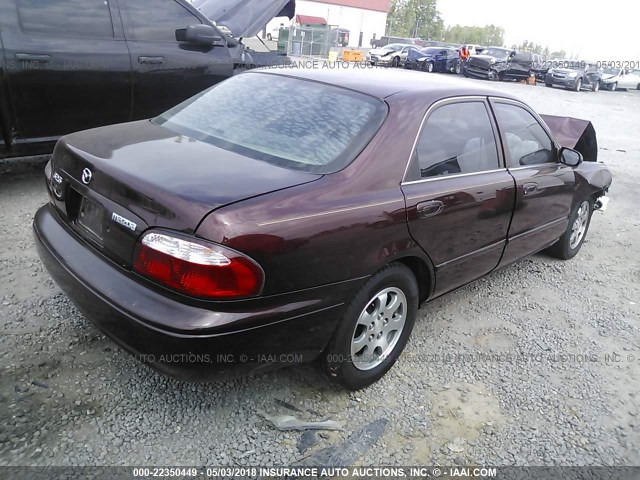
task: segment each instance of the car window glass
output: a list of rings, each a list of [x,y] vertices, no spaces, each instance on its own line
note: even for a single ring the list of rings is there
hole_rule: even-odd
[[[200,20],[182,6],[172,0],[120,0],[121,10],[127,33],[128,40],[176,42],[175,32],[180,29],[184,29],[188,26],[200,24]]]
[[[535,117],[525,109],[514,105],[497,103],[495,109],[499,128],[503,137],[506,141],[505,148],[509,152],[508,166],[512,168],[547,163],[556,162],[555,148],[552,141]]]
[[[41,0],[18,0],[17,4],[20,22],[22,30],[29,33],[54,35],[74,37],[99,38],[110,38],[114,36],[111,16],[108,3],[104,0],[49,0],[45,2]]]
[[[466,102],[446,105],[439,108],[430,115],[421,133],[415,152],[420,171],[420,178],[426,178],[455,174],[480,172],[499,168],[499,162],[495,139],[487,110],[483,102]]]
[[[262,73],[245,73],[222,82],[172,109],[153,120],[172,130],[182,134],[255,159],[294,169],[317,173],[331,173],[341,169],[351,162],[371,140],[386,117],[387,107],[383,101],[355,91],[315,82]]]

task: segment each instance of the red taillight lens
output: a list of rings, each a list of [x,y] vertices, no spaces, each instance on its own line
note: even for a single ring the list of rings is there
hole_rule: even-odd
[[[191,296],[208,299],[224,299],[255,296],[260,293],[264,279],[263,271],[255,262],[239,253],[218,245],[198,243],[164,233],[148,232],[141,240],[134,263],[135,271],[172,289]]]

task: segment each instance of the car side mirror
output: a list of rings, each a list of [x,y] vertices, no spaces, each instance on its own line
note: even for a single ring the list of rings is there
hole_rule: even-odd
[[[189,25],[186,29],[176,30],[176,40],[196,45],[205,46],[224,46],[226,45],[223,38],[218,33],[214,27],[210,25],[198,24],[200,25]]]
[[[581,164],[583,160],[583,155],[579,152],[575,150],[564,147],[559,152],[559,162],[568,166],[575,167]]]

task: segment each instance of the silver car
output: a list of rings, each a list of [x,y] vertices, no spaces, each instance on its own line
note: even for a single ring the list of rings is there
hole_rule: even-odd
[[[604,88],[611,91],[614,91],[618,89],[636,89],[640,90],[640,70],[633,70],[618,68],[605,68],[603,72],[601,83]]]
[[[370,50],[367,56],[368,61],[373,65],[390,65],[396,67],[403,66],[411,49],[416,49],[416,45],[404,44],[390,44],[382,47]]]

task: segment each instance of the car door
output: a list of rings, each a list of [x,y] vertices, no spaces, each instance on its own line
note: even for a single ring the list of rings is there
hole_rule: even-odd
[[[619,87],[629,89],[636,89],[640,84],[640,76],[635,72],[630,70],[626,70],[625,73],[621,74],[619,81]]]
[[[532,54],[523,52],[518,52],[510,59],[506,73],[507,77],[521,79],[529,77],[532,64]]]
[[[438,102],[428,112],[415,146],[402,188],[406,201],[408,225],[412,237],[430,257],[436,272],[435,294],[439,295],[487,274],[497,266],[503,253],[514,203],[515,193],[514,180],[504,167],[501,153],[497,145],[497,137],[486,99],[482,97],[464,97]]]
[[[491,99],[491,105],[495,114],[501,137],[508,170],[515,180],[517,189],[515,207],[509,230],[507,246],[501,264],[505,265],[525,256],[540,251],[555,242],[566,230],[576,185],[574,169],[558,162],[558,148],[543,122],[527,107],[519,102],[503,99]]]
[[[202,46],[176,41],[176,30],[184,29],[188,26],[207,22],[187,5],[180,1],[172,0],[118,0],[133,69],[133,119],[141,119],[155,116],[213,85],[233,75],[233,63],[228,48],[223,46]]]
[[[75,131],[129,120],[131,111],[131,65],[117,10],[111,0],[15,0],[4,5],[3,16],[10,15],[10,21],[3,22],[2,37],[7,62],[11,67],[6,70],[14,115],[13,135],[16,142],[54,142],[59,136]]]
[[[434,57],[435,69],[438,71],[446,71],[447,69],[447,51],[443,49],[437,52]]]

